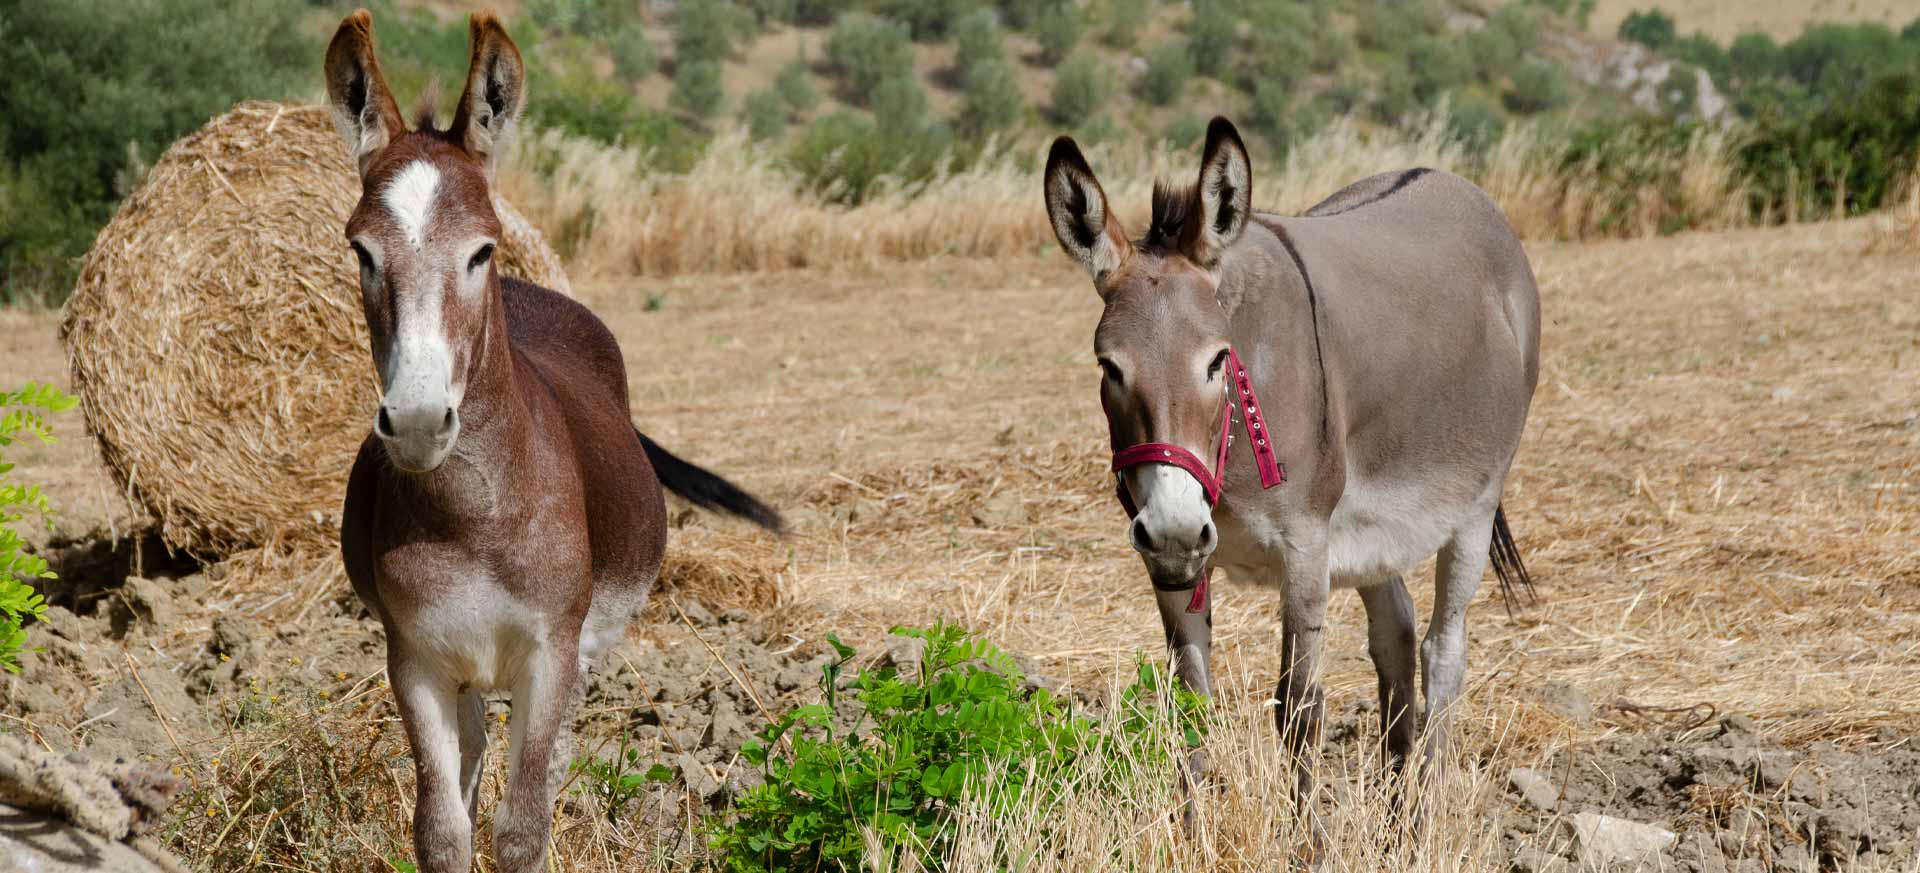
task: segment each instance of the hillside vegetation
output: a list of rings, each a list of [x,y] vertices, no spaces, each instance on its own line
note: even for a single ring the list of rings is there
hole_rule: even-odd
[[[1297,209],[1358,175],[1421,161],[1468,175],[1493,192],[1526,235],[1634,235],[1872,211],[1903,190],[1920,140],[1920,26],[1818,25],[1786,43],[1760,33],[1720,42],[1653,10],[1624,16],[1615,37],[1589,35],[1594,0],[1194,0],[1190,4],[1135,0],[684,0],[666,13],[638,0],[524,0],[509,24],[532,66],[528,133],[504,184],[579,271],[647,274],[955,253],[993,254],[1047,243],[1032,190],[1040,144],[1062,130],[1091,145],[1111,187],[1141,186],[1219,112],[1235,118],[1267,168],[1256,190],[1263,206]],[[243,97],[315,99],[320,48],[346,5],[248,0],[238,12],[210,0],[157,0],[129,14],[107,0],[17,5],[0,15],[0,61],[27,74],[0,84],[11,112],[0,131],[0,301],[63,299],[77,257],[147,165],[172,140]],[[436,81],[455,82],[465,62],[465,21],[442,4],[375,3],[380,53],[403,103]],[[1632,97],[1610,65],[1630,42],[1644,45],[1653,99]],[[1708,121],[1708,107],[1724,95],[1731,109]]]

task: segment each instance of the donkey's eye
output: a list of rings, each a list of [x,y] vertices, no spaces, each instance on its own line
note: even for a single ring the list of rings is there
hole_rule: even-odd
[[[1229,354],[1228,350],[1223,349],[1217,354],[1209,365],[1207,377],[1209,382],[1218,378],[1226,362]]]
[[[486,265],[493,255],[495,248],[494,244],[485,244],[471,257],[468,267],[469,271],[475,271]]]
[[[373,259],[369,251],[357,241],[352,241],[350,244],[358,260],[360,268],[364,274],[372,274],[375,270]]]
[[[1117,386],[1123,382],[1121,371],[1113,362],[1105,358],[1099,358],[1098,363],[1105,378]]]

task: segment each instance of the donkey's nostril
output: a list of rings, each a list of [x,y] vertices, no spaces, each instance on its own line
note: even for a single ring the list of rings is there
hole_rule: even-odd
[[[1156,547],[1144,524],[1137,519],[1131,526],[1131,536],[1134,547],[1139,551],[1145,553],[1151,553],[1156,551]]]
[[[1209,550],[1213,544],[1215,536],[1215,526],[1210,520],[1201,528],[1197,542],[1196,549],[1202,551]]]
[[[455,423],[455,412],[453,408],[449,407],[445,413],[439,431],[440,434],[444,434],[451,430]]]
[[[379,408],[376,420],[375,433],[382,438],[392,438],[394,434],[392,423],[387,409],[384,405]]]

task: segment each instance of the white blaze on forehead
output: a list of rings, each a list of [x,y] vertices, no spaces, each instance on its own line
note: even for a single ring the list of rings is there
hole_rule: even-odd
[[[440,179],[440,172],[427,161],[415,161],[402,169],[388,184],[382,194],[382,201],[398,221],[410,244],[417,250],[423,245],[424,234]]]

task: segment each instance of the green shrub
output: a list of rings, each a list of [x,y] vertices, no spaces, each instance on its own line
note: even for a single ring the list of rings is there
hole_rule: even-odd
[[[1194,72],[1192,56],[1186,43],[1166,42],[1154,47],[1147,55],[1147,67],[1139,82],[1141,94],[1149,103],[1158,106],[1166,106],[1178,99],[1184,91],[1188,80]]]
[[[44,614],[44,599],[32,586],[40,580],[57,578],[44,559],[25,551],[25,542],[14,526],[21,521],[45,522],[52,517],[52,507],[38,486],[22,484],[3,478],[14,469],[6,460],[4,449],[26,436],[47,444],[56,441],[44,415],[71,409],[78,400],[52,387],[30,383],[19,391],[0,392],[0,444],[0,668],[11,673],[20,673],[19,654],[27,650],[24,623],[29,619],[39,620]]]
[[[1920,153],[1920,71],[1903,71],[1873,78],[1848,91],[1834,94],[1806,112],[1763,115],[1740,151],[1740,163],[1755,210],[1790,218],[1809,219],[1829,217],[1837,204],[1844,215],[1856,215],[1883,207],[1915,171],[1915,156]]]
[[[1102,39],[1109,46],[1123,50],[1132,50],[1138,43],[1139,29],[1148,16],[1149,9],[1147,0],[1109,0],[1107,6],[1108,24]]]
[[[1160,133],[1160,140],[1170,147],[1176,149],[1186,149],[1199,143],[1208,126],[1208,119],[1194,114],[1183,114],[1170,121]]]
[[[1527,50],[1535,44],[1538,36],[1538,22],[1529,10],[1517,4],[1510,4],[1495,11],[1482,28],[1469,34],[1465,40],[1479,80],[1490,84],[1499,82],[1514,71]]]
[[[774,88],[787,108],[794,113],[810,112],[819,103],[819,96],[812,84],[812,76],[808,66],[803,60],[797,59],[782,67],[774,82]]]
[[[693,63],[723,61],[731,55],[736,36],[743,28],[747,16],[729,0],[681,0],[674,15],[675,53],[675,66]]]
[[[697,150],[697,139],[669,115],[645,107],[625,83],[598,78],[584,65],[562,67],[542,78],[541,89],[528,105],[528,117],[535,126],[556,128],[572,134],[610,143],[620,142],[652,149],[667,166],[682,167]]]
[[[1732,43],[1729,49],[1729,61],[1731,70],[1738,84],[1745,85],[1777,75],[1782,64],[1783,55],[1780,45],[1768,34],[1756,32],[1740,34]]]
[[[794,23],[798,18],[800,5],[798,0],[745,0],[744,6],[761,26]]]
[[[1040,58],[1043,63],[1052,66],[1061,64],[1081,39],[1082,25],[1077,7],[1071,0],[1057,0],[1042,7],[1031,27],[1033,37],[1040,45]]]
[[[658,62],[657,53],[653,45],[647,38],[643,26],[637,21],[630,21],[620,26],[611,38],[609,46],[616,74],[623,79],[634,80],[646,78],[655,72]]]
[[[1651,9],[1631,12],[1624,18],[1617,31],[1619,38],[1646,46],[1657,51],[1663,50],[1672,44],[1678,35],[1673,17],[1658,8]]]
[[[1387,125],[1398,125],[1414,113],[1420,105],[1416,90],[1416,75],[1407,69],[1406,61],[1397,59],[1383,64],[1374,87],[1368,113],[1377,120]]]
[[[1662,108],[1671,114],[1682,115],[1695,111],[1698,105],[1699,93],[1698,77],[1700,70],[1686,63],[1673,63],[1670,68],[1667,76],[1657,89],[1658,101]]]
[[[1238,46],[1238,20],[1228,0],[1192,0],[1193,13],[1188,26],[1189,45],[1196,71],[1200,74],[1217,78],[1233,68]]]
[[[941,38],[953,28],[957,20],[973,9],[975,0],[868,0],[867,8],[879,15],[907,24],[913,39],[923,41]]]
[[[926,642],[918,663],[863,670],[849,680],[842,673],[857,653],[829,635],[838,657],[822,671],[823,702],[792,708],[743,747],[742,760],[764,771],[764,782],[740,796],[733,815],[708,818],[705,828],[710,846],[730,872],[875,869],[877,861],[909,852],[937,868],[954,850],[958,810],[971,803],[990,816],[1053,806],[1070,790],[1123,794],[1143,780],[1160,780],[1164,787],[1175,777],[1174,755],[1199,746],[1208,728],[1207,703],[1188,691],[1171,689],[1163,670],[1142,661],[1135,680],[1115,699],[1113,712],[1101,721],[1073,711],[1070,703],[1043,689],[1027,690],[1013,657],[953,626],[896,630],[896,635]]]
[[[1392,53],[1402,52],[1416,39],[1440,32],[1445,26],[1444,13],[1433,0],[1372,0],[1357,6],[1355,34],[1359,44],[1364,49]]]
[[[607,33],[623,23],[624,16],[618,0],[529,0],[523,8],[523,14],[541,28],[551,32],[590,36]],[[377,30],[384,27],[384,21],[376,19]]]
[[[1052,91],[1051,114],[1055,121],[1069,127],[1079,126],[1090,121],[1101,112],[1108,98],[1109,74],[1092,54],[1077,52],[1058,67]]]
[[[1544,112],[1561,107],[1569,100],[1569,87],[1565,76],[1557,66],[1545,61],[1533,61],[1522,65],[1513,75],[1513,85],[1503,97],[1508,110],[1518,113],[1529,114]]]
[[[152,0],[131,4],[114,0],[6,3],[0,18],[0,103],[7,119],[0,132],[0,213],[9,220],[0,226],[0,300],[61,302],[70,291],[75,263],[118,202],[132,146],[150,161],[176,139],[245,98],[282,98],[318,87],[318,48],[302,24],[304,7],[275,0]]]
[[[1490,99],[1479,94],[1470,92],[1453,96],[1447,108],[1447,120],[1449,133],[1472,152],[1481,152],[1497,141],[1504,127],[1504,117],[1498,105]]]
[[[879,129],[884,135],[916,134],[927,124],[929,104],[928,96],[917,80],[910,76],[899,76],[884,81],[873,90],[872,109]]]
[[[724,109],[726,99],[721,66],[712,60],[676,64],[673,89],[668,100],[672,107],[695,119],[704,121],[721,113]]]
[[[1458,39],[1428,35],[1417,38],[1408,46],[1407,57],[1413,97],[1423,104],[1431,104],[1440,97],[1465,85],[1474,75],[1473,59]]]
[[[856,12],[842,15],[829,35],[825,48],[828,61],[845,79],[849,93],[857,103],[867,104],[880,83],[896,78],[913,75],[913,57],[909,31],[907,25],[867,13]]]
[[[964,82],[974,68],[980,64],[998,62],[1006,59],[1000,27],[993,9],[980,7],[960,18],[954,25],[952,34],[955,47],[955,67]]]
[[[1009,61],[1001,59],[979,62],[973,65],[967,73],[956,125],[963,136],[977,140],[1012,127],[1018,122],[1024,106],[1015,70]]]
[[[787,152],[788,162],[812,187],[833,201],[853,206],[865,200],[883,180],[891,180],[895,185],[911,188],[931,178],[944,169],[962,169],[968,162],[969,154],[955,150],[949,131],[939,125],[927,125],[915,132],[904,134],[883,132],[873,120],[852,112],[837,112],[820,117],[807,126]]]
[[[1244,51],[1240,55],[1242,67],[1239,74],[1242,89],[1252,92],[1264,82],[1290,88],[1299,86],[1314,66],[1319,43],[1326,30],[1324,16],[1317,19],[1314,10],[1296,0],[1255,0],[1256,5],[1249,13],[1260,24],[1250,30]]]
[[[786,104],[778,92],[771,89],[761,89],[749,93],[743,100],[742,115],[750,135],[754,140],[763,141],[776,139],[784,133],[788,120]]]

